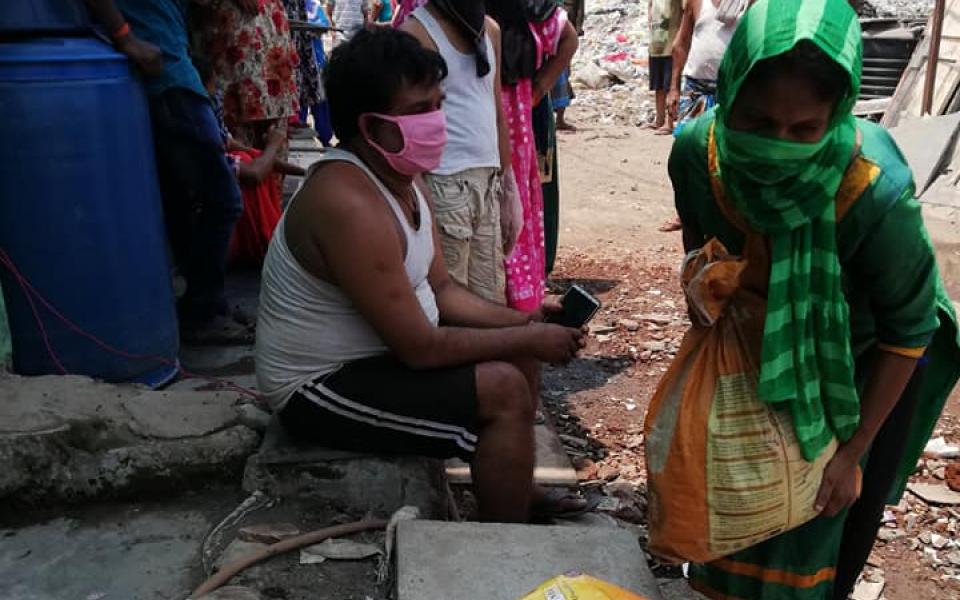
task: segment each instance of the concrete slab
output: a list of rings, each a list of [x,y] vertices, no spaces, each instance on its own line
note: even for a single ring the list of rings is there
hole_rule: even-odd
[[[691,588],[686,579],[672,579],[670,580],[660,580],[660,588],[665,600],[706,600],[706,597]]]
[[[0,374],[0,465],[0,502],[36,503],[71,502],[106,497],[126,497],[150,491],[194,488],[220,477],[236,477],[260,440],[237,394],[200,392],[158,392],[134,385],[112,385],[77,376],[20,377]]]
[[[386,517],[405,505],[417,506],[427,518],[445,518],[448,506],[446,481],[444,477],[442,461],[416,456],[390,456],[341,451],[299,442],[290,438],[275,419],[268,427],[260,451],[249,459],[242,484],[247,491],[263,491],[275,497],[307,499],[331,504],[344,510],[369,512]]]
[[[255,392],[257,388],[256,376],[252,374],[247,375],[236,375],[220,377],[213,379],[202,377],[186,378],[180,379],[165,388],[169,391],[188,391],[205,392],[216,391],[233,392],[237,390],[232,386],[239,386]]]
[[[203,436],[226,428],[237,422],[238,415],[235,406],[237,402],[236,394],[173,392],[160,392],[149,395],[139,395],[123,401],[123,407],[131,415],[132,421],[128,424],[134,432],[144,437],[170,439]],[[158,405],[162,405],[164,410],[158,410]]]
[[[904,121],[890,131],[914,172],[918,197],[923,194],[953,157],[953,152],[960,127],[960,113]]]
[[[91,599],[182,600],[201,577],[199,551],[203,537],[214,524],[238,502],[236,494],[227,490],[211,490],[203,495],[150,503],[115,503],[74,510],[57,509],[61,516],[9,529],[0,529],[0,598],[7,600],[87,600]]]
[[[577,485],[577,475],[571,464],[570,459],[556,433],[546,425],[539,425],[535,427],[536,459],[534,474],[535,483],[546,486],[571,487]],[[458,459],[452,459],[446,462],[446,475],[451,484],[468,485],[472,483],[469,465]]]
[[[570,571],[584,572],[644,596],[650,600],[660,600],[661,596],[638,541],[630,533],[603,528],[577,528],[507,524],[453,523],[430,521],[407,521],[400,523],[397,536],[397,572],[398,600],[444,599],[449,600],[517,600],[551,577]]]

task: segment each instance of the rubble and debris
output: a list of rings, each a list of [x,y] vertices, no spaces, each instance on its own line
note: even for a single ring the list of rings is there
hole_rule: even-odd
[[[902,18],[925,17],[930,14],[935,0],[860,0],[860,17],[873,18],[895,17]]]
[[[960,458],[960,446],[948,444],[943,436],[931,438],[925,447],[924,451],[924,455],[930,458],[943,459]]]
[[[851,597],[852,600],[879,600],[882,596],[885,585],[884,581],[874,582],[865,580],[861,580],[856,586]]]
[[[908,490],[926,502],[939,505],[960,505],[960,492],[954,492],[942,483],[935,484],[931,483],[916,482],[908,485]]]
[[[587,15],[584,27],[585,35],[581,38],[579,50],[573,62],[571,81],[574,86],[576,97],[573,102],[578,119],[584,122],[638,126],[652,120],[653,106],[648,91],[649,76],[647,50],[648,35],[647,4],[646,0],[595,0],[587,5]]]
[[[952,463],[947,465],[945,469],[944,478],[948,487],[953,491],[960,492],[960,463]]]

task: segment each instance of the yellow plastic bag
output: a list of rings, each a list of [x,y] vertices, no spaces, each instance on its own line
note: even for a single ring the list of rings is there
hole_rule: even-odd
[[[525,596],[520,600],[649,600],[645,597],[638,595],[606,582],[587,575],[572,573],[568,573],[548,580],[531,593]]]

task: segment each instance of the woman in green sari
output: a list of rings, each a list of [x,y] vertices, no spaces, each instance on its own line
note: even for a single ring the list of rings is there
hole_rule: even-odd
[[[674,145],[669,164],[688,252],[714,237],[749,261],[743,284],[767,296],[767,308],[758,383],[759,398],[789,411],[805,458],[813,461],[834,437],[841,445],[826,469],[816,505],[822,516],[802,527],[715,562],[692,567],[692,585],[713,599],[846,600],[870,552],[886,501],[896,502],[960,372],[960,345],[953,308],[944,291],[914,191],[910,170],[887,131],[851,115],[860,87],[862,52],[858,18],[845,0],[760,0],[748,11],[731,41],[719,72],[718,107],[687,126]]]

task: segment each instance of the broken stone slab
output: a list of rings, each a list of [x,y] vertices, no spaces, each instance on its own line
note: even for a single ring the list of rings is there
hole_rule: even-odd
[[[878,532],[877,539],[884,542],[890,542],[906,536],[906,533],[902,530],[895,528],[881,528]]]
[[[579,571],[607,581],[652,600],[662,600],[656,581],[647,564],[643,551],[634,535],[625,530],[603,527],[575,527],[482,523],[459,523],[415,520],[402,522],[398,526],[397,549],[397,600],[419,600],[439,598],[446,600],[517,600],[548,579],[570,571]]]
[[[851,597],[851,600],[878,600],[881,598],[885,585],[884,581],[874,582],[862,580],[856,585]]]
[[[923,454],[928,457],[936,459],[943,459],[960,458],[960,446],[948,444],[942,436],[929,440],[924,449]]]
[[[141,394],[124,400],[122,405],[132,418],[128,424],[132,431],[139,436],[147,438],[174,439],[203,436],[226,428],[236,423],[240,417],[235,405],[237,401],[237,394],[183,392],[155,392],[148,394]]]
[[[362,560],[376,556],[383,555],[383,551],[378,545],[357,542],[347,539],[327,539],[321,543],[312,545],[301,549],[300,558],[300,564],[316,564],[328,560]]]
[[[262,491],[274,497],[325,502],[349,512],[368,512],[387,517],[405,505],[416,506],[427,518],[445,518],[447,513],[447,487],[442,461],[425,457],[370,454],[329,449],[292,440],[275,418],[269,425],[260,449],[248,459],[243,478],[243,487],[247,492]]]
[[[912,493],[929,504],[948,505],[960,505],[960,492],[956,492],[950,489],[943,483],[934,484],[926,483],[910,483],[906,488]]]

